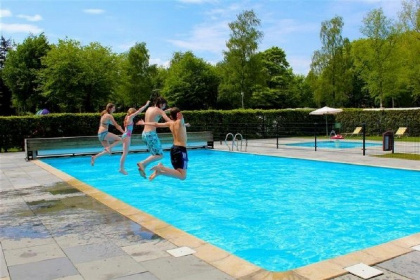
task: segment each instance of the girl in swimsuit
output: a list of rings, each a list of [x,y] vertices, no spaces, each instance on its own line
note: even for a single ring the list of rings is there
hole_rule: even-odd
[[[131,143],[131,137],[134,125],[133,121],[135,116],[136,116],[142,112],[149,106],[150,102],[151,101],[147,101],[147,103],[136,111],[135,108],[130,108],[128,111],[126,116],[124,120],[125,131],[122,137],[123,139],[123,152],[120,161],[120,168],[119,172],[125,175],[129,174],[125,171],[125,170],[124,166],[127,154],[128,154],[130,145]]]
[[[118,136],[108,131],[110,124],[114,125],[118,130],[124,133],[124,131],[120,125],[116,122],[112,114],[115,110],[115,105],[111,103],[107,104],[107,105],[105,110],[101,112],[101,117],[98,132],[98,138],[104,148],[104,150],[97,154],[91,157],[91,165],[93,166],[96,159],[104,154],[111,153],[111,149],[122,141],[121,137]],[[112,144],[108,143],[112,140]]]

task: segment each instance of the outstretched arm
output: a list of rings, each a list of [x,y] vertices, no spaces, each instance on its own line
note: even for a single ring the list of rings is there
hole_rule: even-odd
[[[168,122],[173,121],[167,116],[166,111],[166,110],[164,112],[162,109],[160,113],[162,117],[166,122]],[[169,110],[171,109],[166,109],[168,110]]]
[[[170,127],[171,123],[173,123],[173,121],[169,119],[169,121],[164,123],[150,122],[144,122],[144,120],[140,120],[135,124],[138,125],[148,125],[156,127]]]
[[[121,126],[117,123],[112,115],[110,115],[110,119],[113,125],[122,133],[124,133],[124,131]]]
[[[145,105],[140,108],[134,113],[132,114],[135,116],[144,111],[150,104],[150,100],[148,100]]]
[[[145,105],[140,108],[135,112],[133,114],[129,115],[130,121],[131,122],[134,118],[136,116],[145,110],[150,104],[150,100],[148,101],[147,101]]]

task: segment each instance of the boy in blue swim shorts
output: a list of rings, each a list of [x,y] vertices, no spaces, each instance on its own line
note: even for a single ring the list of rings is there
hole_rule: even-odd
[[[186,127],[183,116],[178,108],[172,108],[170,111],[170,115],[171,121],[164,123],[151,123],[143,122],[140,124],[148,125],[152,125],[156,127],[169,127],[172,133],[174,141],[170,151],[171,157],[171,161],[173,169],[169,168],[165,166],[160,163],[150,169],[154,171],[149,178],[151,180],[155,179],[158,176],[162,175],[171,177],[176,178],[181,180],[185,180],[187,175],[188,157],[186,146],[187,142],[187,138]]]
[[[162,159],[163,155],[163,150],[160,141],[156,132],[156,126],[147,124],[145,124],[144,129],[142,135],[142,139],[146,144],[150,153],[150,155],[144,160],[137,163],[138,168],[139,172],[142,177],[146,178],[145,168],[152,162]],[[143,123],[157,123],[162,117],[166,122],[171,121],[164,111],[167,103],[165,99],[159,96],[154,102],[153,106],[148,108],[145,113],[145,121]],[[138,122],[137,122],[138,125],[142,123]]]

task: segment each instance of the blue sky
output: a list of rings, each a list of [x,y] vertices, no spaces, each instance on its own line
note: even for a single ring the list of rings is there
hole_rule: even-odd
[[[222,60],[227,41],[230,34],[228,23],[235,21],[241,12],[252,9],[261,21],[259,29],[265,34],[259,46],[260,52],[276,45],[283,49],[294,73],[306,75],[309,70],[312,54],[321,47],[319,36],[321,23],[339,15],[344,19],[343,36],[352,40],[362,38],[360,31],[363,18],[373,9],[382,8],[387,17],[396,20],[401,7],[401,0],[263,0],[257,1],[237,0],[100,0],[93,1],[71,0],[0,0],[0,24],[1,35],[19,44],[31,34],[37,35],[44,32],[50,43],[57,43],[58,39],[70,38],[79,41],[83,46],[96,41],[109,48],[114,52],[121,53],[126,51],[137,42],[145,42],[150,54],[150,63],[167,66],[174,52],[192,51],[196,56],[214,64]]]

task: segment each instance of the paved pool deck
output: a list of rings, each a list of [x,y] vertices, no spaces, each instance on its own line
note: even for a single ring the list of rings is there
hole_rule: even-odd
[[[282,273],[273,273],[262,269],[167,224],[143,212],[136,209],[38,161],[24,161],[24,153],[0,153],[0,280],[39,279],[45,280],[52,279],[76,280],[83,279],[118,279],[122,280],[139,279],[191,279],[204,280],[233,279],[363,279],[346,272],[343,268],[359,263],[365,263],[383,272],[383,274],[369,279],[382,280],[387,279],[420,280],[420,252],[413,247],[420,245],[420,233],[409,236],[350,254]],[[273,149],[272,145],[259,142],[259,145],[249,145],[246,152],[290,157],[407,169],[420,170],[420,165],[418,161],[379,158],[359,153],[342,154],[331,151],[317,151],[285,148]],[[196,253],[179,257],[172,256],[167,250],[179,248],[185,246],[192,248]],[[215,149],[226,150],[228,146],[215,143]]]

